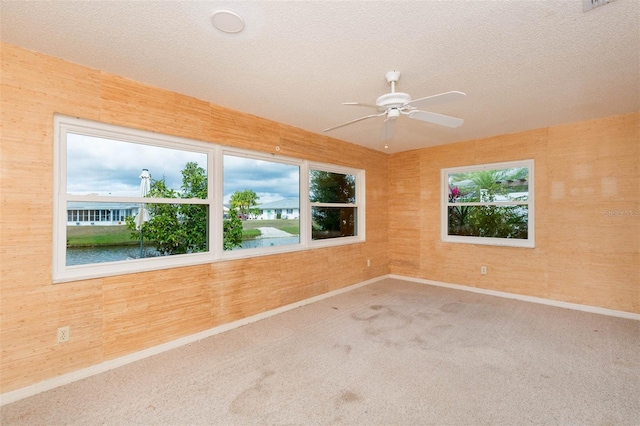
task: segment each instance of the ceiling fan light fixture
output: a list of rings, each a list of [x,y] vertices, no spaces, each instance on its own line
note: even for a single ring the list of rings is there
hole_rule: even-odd
[[[214,27],[223,32],[228,33],[238,33],[242,31],[245,26],[244,19],[238,14],[234,12],[227,10],[219,10],[214,12],[212,16],[212,23]]]

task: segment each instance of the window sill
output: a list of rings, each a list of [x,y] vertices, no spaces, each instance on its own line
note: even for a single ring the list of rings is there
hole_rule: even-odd
[[[192,266],[259,257],[331,247],[336,247],[366,242],[364,238],[356,237],[346,237],[339,239],[312,241],[308,247],[301,244],[295,244],[264,248],[247,249],[224,252],[221,257],[216,258],[212,252],[169,256],[164,256],[155,258],[135,259],[127,261],[107,262],[100,264],[81,265],[67,267],[65,271],[54,273],[52,283],[57,284],[76,281],[86,280],[137,273],[141,273],[188,266]]]
[[[531,240],[514,239],[504,238],[473,237],[453,236],[446,236],[440,239],[443,243],[448,243],[467,244],[497,246],[523,248],[535,248],[535,241]]]

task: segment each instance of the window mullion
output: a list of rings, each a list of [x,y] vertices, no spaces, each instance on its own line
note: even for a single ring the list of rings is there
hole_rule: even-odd
[[[312,202],[309,204],[313,207],[358,207],[358,203],[336,203],[316,202]]]
[[[194,204],[205,205],[210,203],[210,201],[206,199],[194,198],[186,199],[188,198],[164,198],[142,197],[116,197],[106,196],[86,195],[64,194],[67,201],[82,202],[114,203],[152,204]]]
[[[215,259],[221,259],[223,251],[223,223],[224,217],[223,194],[223,151],[219,145],[214,148],[212,159],[210,159],[210,166],[213,173],[210,173],[209,181],[209,195],[214,201],[211,208],[209,227],[209,250],[212,252]]]
[[[311,207],[309,189],[309,181],[310,177],[309,173],[310,169],[308,161],[303,161],[300,167],[300,199],[299,206],[300,212],[299,227],[300,243],[305,247],[309,246],[311,239]]]

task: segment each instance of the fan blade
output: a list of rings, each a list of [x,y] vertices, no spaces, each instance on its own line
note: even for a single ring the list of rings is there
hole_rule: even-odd
[[[325,129],[322,131],[325,132],[330,131],[335,129],[367,119],[381,116],[386,114],[386,112],[381,112],[383,113],[369,115],[353,120],[341,124],[336,126]]]
[[[405,105],[407,105],[414,107],[423,107],[431,105],[449,102],[463,99],[467,96],[465,93],[457,91],[448,92],[421,98],[413,100]]]
[[[379,108],[378,105],[372,104],[368,104],[357,102],[345,102],[341,104],[343,105],[350,106],[358,106],[372,108],[377,109]]]
[[[390,139],[393,135],[395,129],[395,125],[396,119],[386,118],[388,119],[385,119],[381,133],[380,140],[382,141],[386,141]]]
[[[421,111],[415,110],[408,113],[409,118],[416,119],[427,122],[442,125],[448,127],[455,128],[461,126],[464,122],[464,120],[459,118],[444,115],[431,112]]]

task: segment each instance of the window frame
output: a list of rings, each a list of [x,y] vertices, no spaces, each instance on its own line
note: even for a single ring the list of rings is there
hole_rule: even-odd
[[[366,240],[365,189],[365,175],[364,170],[315,162],[309,162],[308,167],[306,181],[306,200],[308,205],[308,209],[306,215],[309,221],[308,230],[309,247],[327,247],[344,244],[347,242],[358,243]],[[355,203],[337,203],[315,202],[310,201],[309,183],[311,170],[315,170],[346,175],[354,175],[356,180],[355,195]],[[311,221],[312,207],[339,207],[356,208],[356,231],[354,236],[337,237],[333,238],[313,240],[311,233]]]
[[[215,206],[212,179],[214,163],[214,153],[209,144],[174,136],[166,135],[73,117],[54,114],[54,180],[53,283],[86,279],[196,264],[211,261],[214,257],[211,245],[207,252],[195,253],[120,261],[66,266],[66,223],[68,202],[155,204],[169,204],[208,205],[210,212]],[[132,197],[68,194],[66,190],[67,178],[66,133],[116,140],[132,143],[169,148],[202,153],[207,155],[207,167],[208,191],[206,199],[156,198],[151,199],[146,197]],[[209,223],[210,235],[213,229],[212,216],[209,214]]]
[[[317,162],[268,153],[224,146],[219,144],[163,134],[54,113],[53,225],[52,282],[58,283],[217,262],[221,261],[365,242],[365,170]],[[150,204],[150,198],[90,195],[73,195],[66,192],[67,158],[66,133],[71,133],[135,143],[203,153],[207,155],[207,199],[153,198],[153,203],[182,204],[206,204],[209,209],[209,235],[207,252],[183,254],[109,262],[66,266],[67,203],[71,201],[92,202]],[[299,243],[279,246],[223,251],[223,195],[224,190],[223,169],[224,158],[226,154],[299,166],[300,234]],[[311,204],[309,200],[309,172],[311,168],[356,176],[357,236],[311,241]]]
[[[220,147],[219,164],[216,170],[220,171],[220,177],[216,183],[217,194],[220,201],[220,220],[215,222],[220,223],[220,239],[213,242],[219,246],[220,251],[219,258],[227,260],[244,258],[303,250],[306,247],[303,241],[303,220],[300,216],[299,242],[296,244],[290,244],[267,247],[259,247],[225,251],[222,248],[222,217],[223,215],[222,202],[224,195],[224,175],[223,164],[225,155],[240,157],[256,160],[274,162],[291,165],[299,167],[299,197],[300,209],[302,213],[302,190],[303,170],[306,169],[304,160],[290,158],[283,156],[276,156],[260,153],[253,151],[227,147]]]
[[[535,230],[534,175],[534,159],[527,159],[514,161],[454,167],[441,169],[440,213],[441,219],[441,241],[448,243],[458,243],[528,248],[535,248]],[[527,167],[529,173],[528,182],[528,196],[526,201],[504,201],[453,203],[449,201],[449,175],[459,173],[489,170],[496,170]],[[527,239],[503,238],[472,236],[449,235],[448,231],[449,227],[448,219],[450,206],[461,206],[459,205],[474,206],[502,206],[527,205]]]

